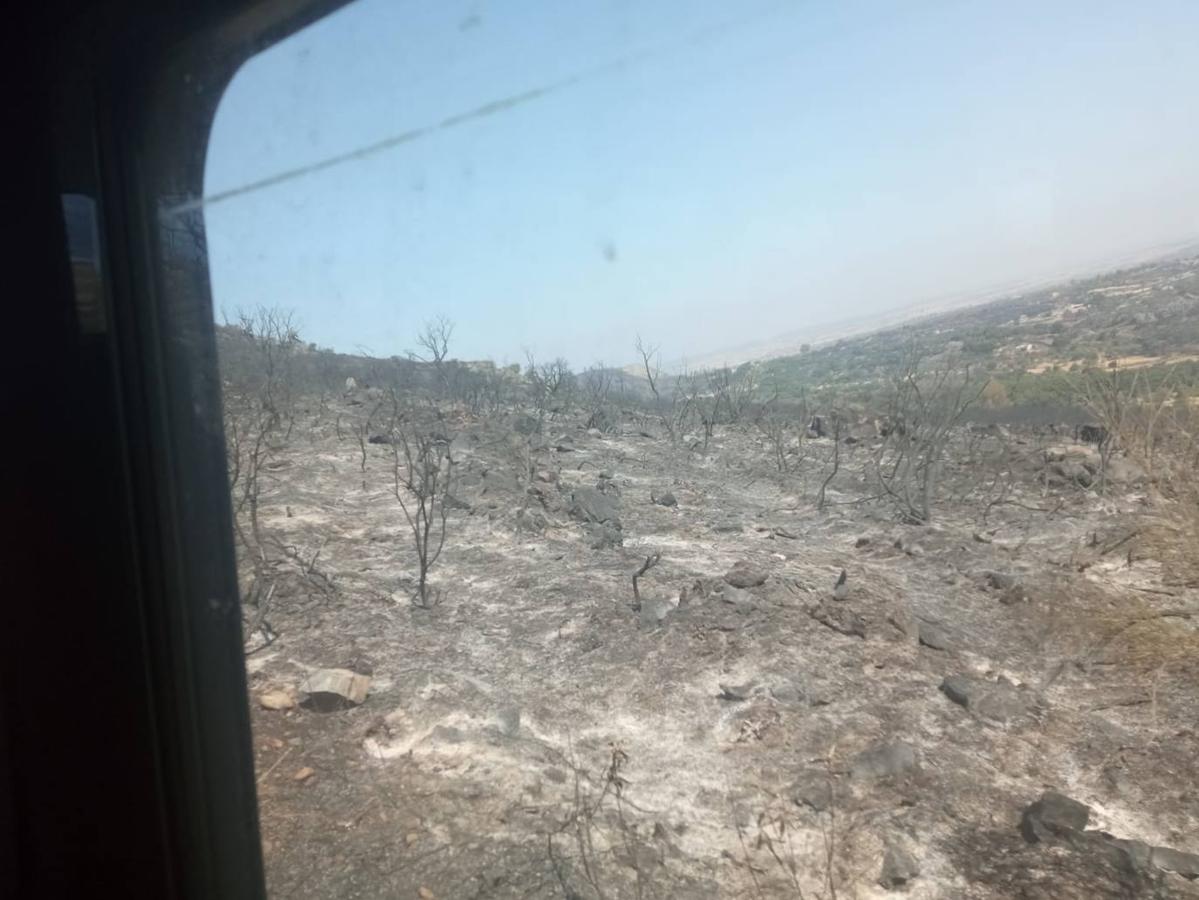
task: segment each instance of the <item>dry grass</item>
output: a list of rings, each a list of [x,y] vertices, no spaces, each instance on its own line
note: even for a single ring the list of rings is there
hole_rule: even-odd
[[[1180,607],[1156,609],[1134,597],[1119,613],[1106,613],[1095,618],[1094,623],[1103,635],[1093,656],[1139,672],[1199,672],[1199,629],[1194,611]]]

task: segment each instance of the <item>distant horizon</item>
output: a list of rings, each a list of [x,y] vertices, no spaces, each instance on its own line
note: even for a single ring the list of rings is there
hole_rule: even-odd
[[[1018,299],[1026,294],[1048,290],[1074,282],[1096,279],[1119,271],[1199,254],[1199,237],[1164,247],[1159,245],[1130,253],[1106,266],[1098,265],[1059,275],[1031,279],[1032,284],[999,286],[971,295],[960,295],[956,301],[949,298],[928,298],[899,306],[879,314],[886,320],[861,328],[852,327],[866,323],[866,317],[849,318],[819,326],[822,333],[836,329],[844,333],[822,337],[793,332],[675,360],[661,359],[663,371],[674,374],[691,369],[716,368],[768,361],[798,355],[800,344],[810,344],[813,349],[847,338],[863,337],[911,322],[969,308]],[[297,323],[301,339],[307,344],[316,344],[318,350],[348,356],[376,359],[408,356],[407,351],[380,355],[364,345],[347,348],[325,344],[311,339],[305,332],[302,320]],[[519,364],[524,367],[523,359],[501,363],[494,356],[464,357],[456,354],[451,339],[449,359],[463,364],[492,363],[499,367]],[[771,340],[784,340],[791,343],[792,349],[754,355],[750,352],[758,350]],[[642,368],[642,360],[631,358],[626,362],[609,361],[606,365],[608,369],[629,371]],[[236,312],[252,310],[242,308],[236,311],[219,311],[218,324],[236,328]],[[539,357],[538,361],[549,361],[561,355],[551,352]],[[572,371],[580,371],[590,364],[572,364]],[[645,335],[641,335],[650,346],[655,343]]]
[[[1199,98],[1184,87],[1199,81],[1199,63],[1186,38],[1199,31],[1199,5],[1173,0],[1136,5],[1070,0],[1050,7],[1019,0],[1000,9],[924,0],[907,5],[749,2],[734,13],[716,2],[481,9],[471,1],[427,7],[359,0],[251,59],[234,77],[219,107],[208,148],[204,204],[216,311],[273,304],[296,309],[309,341],[345,352],[403,355],[426,319],[442,314],[456,321],[455,356],[522,363],[526,348],[541,358],[563,356],[578,370],[600,360],[622,367],[638,333],[661,347],[663,361],[732,357],[768,342],[827,332],[847,322],[890,317],[929,303],[969,303],[980,294],[1092,272],[1150,248],[1193,242],[1199,229]]]

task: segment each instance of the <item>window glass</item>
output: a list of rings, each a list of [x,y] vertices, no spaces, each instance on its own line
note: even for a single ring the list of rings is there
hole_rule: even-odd
[[[209,141],[203,208],[217,328],[268,886],[277,896],[558,897],[849,897],[903,889],[927,897],[1186,895],[1199,868],[1199,801],[1178,782],[1199,755],[1194,719],[1199,658],[1195,387],[1199,387],[1198,7],[1189,3],[718,3],[420,4],[360,0],[247,61],[224,94]]]

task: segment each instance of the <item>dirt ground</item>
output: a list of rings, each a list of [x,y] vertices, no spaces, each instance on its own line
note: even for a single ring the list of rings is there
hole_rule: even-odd
[[[414,557],[407,525],[391,490],[391,449],[371,445],[363,473],[356,442],[336,436],[333,411],[318,424],[302,420],[268,471],[262,499],[263,525],[327,576],[335,590],[319,592],[284,558],[269,619],[278,636],[268,647],[249,635],[247,655],[268,888],[275,897],[817,897],[1008,898],[1199,897],[1199,883],[1156,866],[1130,867],[1102,841],[1028,843],[1020,834],[1021,813],[1045,791],[1058,791],[1090,806],[1089,830],[1199,854],[1199,675],[1194,618],[1160,614],[1194,611],[1199,593],[1130,537],[1149,510],[1137,484],[1110,485],[1105,496],[1070,485],[1041,486],[1029,466],[1010,501],[985,509],[981,463],[950,465],[934,522],[924,527],[901,525],[871,494],[864,445],[850,449],[822,512],[812,502],[829,439],[814,440],[799,473],[778,475],[761,436],[748,429],[719,429],[707,449],[676,446],[632,423],[600,436],[574,421],[549,422],[534,459],[544,476],[519,530],[510,422],[452,421],[461,508],[451,515],[445,551],[431,575],[442,602],[427,610],[411,602]],[[372,676],[364,704],[335,712],[262,708],[259,697],[272,690],[296,693],[309,671],[344,666]],[[622,545],[592,548],[591,532],[571,514],[573,493],[593,487],[619,506]],[[631,576],[653,552],[662,558],[641,580],[642,611],[634,610]],[[678,505],[654,503],[668,490]]]

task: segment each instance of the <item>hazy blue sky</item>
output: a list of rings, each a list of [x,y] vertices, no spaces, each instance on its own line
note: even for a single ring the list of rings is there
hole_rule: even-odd
[[[206,193],[211,196],[549,85],[554,91],[344,164],[209,203],[206,211],[216,308],[279,304],[298,310],[307,339],[348,351],[360,344],[381,355],[404,352],[423,319],[442,312],[457,321],[455,356],[515,361],[527,346],[541,356],[564,355],[578,367],[596,360],[627,363],[636,330],[661,343],[668,358],[701,354],[786,332],[1094,264],[1140,248],[1199,236],[1199,2],[1070,0],[986,2],[684,2],[677,0],[434,3],[361,0],[253,59],[237,74],[221,103],[209,146]]]

